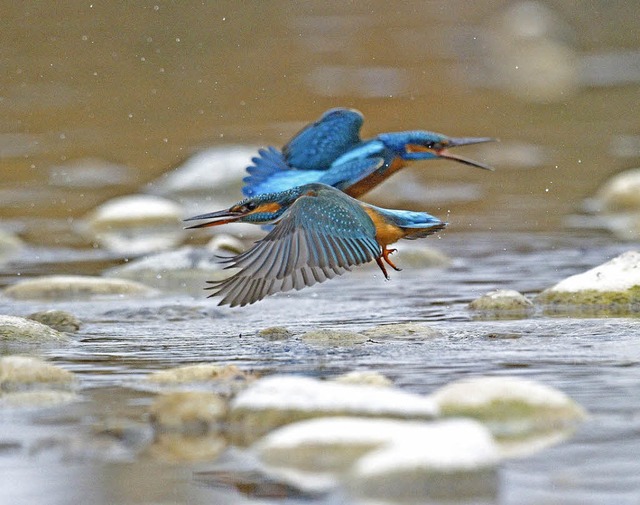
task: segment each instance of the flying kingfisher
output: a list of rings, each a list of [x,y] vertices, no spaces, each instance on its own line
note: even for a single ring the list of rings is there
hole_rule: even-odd
[[[388,275],[383,260],[394,269],[399,270],[388,257],[394,250],[387,247],[402,238],[411,240],[425,237],[443,229],[447,225],[429,213],[387,209],[364,203],[349,196],[338,189],[321,183],[310,183],[282,191],[247,198],[225,210],[199,215],[185,220],[208,220],[188,228],[198,228],[221,225],[232,222],[274,225],[269,233],[248,250],[236,256],[224,260],[228,268],[241,269],[228,278],[220,281],[208,281],[215,291],[211,296],[223,296],[219,305],[242,306],[256,302],[272,294],[310,286],[342,274],[356,266],[375,260],[387,279]]]
[[[259,155],[252,159],[253,165],[247,167],[248,176],[244,178],[243,194],[250,197],[265,193],[278,192],[309,183],[318,182],[333,186],[356,198],[364,194],[413,160],[447,159],[488,170],[494,170],[487,165],[450,153],[449,148],[492,141],[496,139],[485,137],[470,137],[456,138],[424,130],[382,133],[368,140],[360,139],[360,131],[364,118],[358,110],[337,108],[327,111],[315,122],[308,125],[292,138],[280,151],[273,147],[259,150]]]

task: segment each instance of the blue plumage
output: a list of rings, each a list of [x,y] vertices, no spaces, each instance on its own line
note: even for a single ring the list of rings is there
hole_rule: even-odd
[[[272,147],[260,150],[258,156],[252,159],[253,165],[247,168],[248,175],[244,180],[243,193],[247,196],[254,196],[265,192],[280,191],[302,184],[319,182],[338,187],[351,196],[357,197],[365,193],[391,175],[411,160],[450,159],[469,165],[491,170],[488,166],[450,153],[446,150],[451,147],[491,141],[491,138],[455,138],[432,132],[419,130],[402,132],[382,133],[371,139],[362,141],[360,131],[363,121],[363,115],[356,110],[338,108],[327,111],[320,119],[306,127],[293,137],[280,151]]]
[[[392,252],[387,246],[401,238],[413,239],[426,236],[442,229],[447,225],[428,213],[386,209],[363,203],[328,185],[312,183],[275,193],[269,193],[247,198],[226,210],[193,217],[187,220],[210,220],[192,228],[213,226],[236,221],[274,225],[270,232],[247,251],[228,260],[229,268],[241,269],[226,280],[211,282],[215,294],[223,297],[220,303],[235,306],[253,303],[271,294],[310,286],[342,274],[355,266],[375,260],[383,272],[387,276],[383,261],[396,268],[387,256]]]

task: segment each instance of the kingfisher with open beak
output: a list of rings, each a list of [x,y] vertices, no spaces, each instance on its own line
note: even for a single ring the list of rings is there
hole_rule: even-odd
[[[338,189],[321,183],[311,183],[278,192],[263,194],[245,199],[225,210],[191,217],[185,221],[207,220],[190,228],[202,228],[236,222],[273,225],[269,233],[245,252],[225,260],[228,268],[240,270],[222,281],[208,281],[215,292],[210,296],[223,296],[219,305],[242,306],[253,303],[275,293],[301,289],[340,275],[358,265],[376,261],[384,275],[388,279],[385,263],[399,271],[388,255],[396,250],[387,247],[402,238],[411,240],[425,237],[443,229],[447,225],[429,213],[387,209],[364,203],[349,196]]]
[[[488,170],[494,170],[489,166],[450,152],[450,148],[493,141],[496,139],[485,137],[451,137],[438,133],[423,130],[383,133],[367,140],[360,139],[360,132],[364,119],[360,112],[352,109],[336,108],[326,112],[315,122],[308,125],[292,138],[281,150],[271,147],[259,150],[259,156],[252,158],[253,164],[247,168],[248,176],[244,178],[243,192],[245,196],[255,196],[260,194],[284,191],[300,185],[317,182],[336,187],[356,199],[366,193],[405,166],[411,161],[445,159]]]

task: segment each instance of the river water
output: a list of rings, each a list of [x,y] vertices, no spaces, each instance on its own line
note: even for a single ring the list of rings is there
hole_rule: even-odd
[[[83,401],[60,411],[4,413],[0,419],[0,488],[4,503],[254,503],[262,500],[215,487],[205,476],[218,462],[164,464],[145,453],[121,452],[95,438],[95,426],[113,419],[140,419],[152,396],[135,385],[149,371],[204,361],[235,365],[262,374],[280,372],[329,377],[355,369],[380,371],[405,390],[424,393],[465,376],[506,374],[531,378],[563,390],[591,414],[570,440],[532,456],[501,464],[498,504],[640,504],[640,322],[635,317],[557,316],[538,309],[530,319],[481,321],[466,309],[467,303],[495,287],[532,294],[640,245],[638,241],[621,241],[595,226],[573,227],[587,200],[611,174],[637,166],[640,155],[640,85],[639,8],[635,2],[577,4],[558,0],[547,2],[377,2],[149,3],[3,2],[0,90],[0,227],[20,236],[27,245],[20,256],[0,265],[2,286],[33,275],[60,273],[98,275],[126,258],[100,249],[76,231],[86,213],[112,196],[144,192],[147,184],[206,146],[283,144],[296,130],[332,106],[356,107],[365,114],[364,136],[383,131],[426,128],[458,136],[495,136],[501,142],[466,149],[463,154],[496,166],[494,174],[437,161],[406,169],[369,197],[373,202],[429,211],[451,223],[446,232],[427,242],[453,259],[450,267],[394,272],[387,282],[371,267],[315,287],[239,309],[219,308],[195,287],[149,299],[70,302],[0,301],[0,314],[23,315],[49,308],[69,310],[85,322],[69,346],[38,349],[38,354],[78,374]],[[364,330],[381,323],[426,322],[443,336],[421,341],[372,341],[361,345],[331,348],[303,343],[297,335],[314,328]],[[98,178],[79,179],[72,163],[89,158],[115,164]],[[266,340],[255,332],[270,326],[286,326],[297,336],[281,341]],[[345,497],[332,495],[310,500],[319,503],[349,503]],[[298,503],[305,500],[291,497],[274,502]],[[416,194],[416,180],[429,189]]]

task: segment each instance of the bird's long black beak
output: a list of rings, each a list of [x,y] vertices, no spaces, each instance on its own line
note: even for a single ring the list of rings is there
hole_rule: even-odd
[[[239,219],[245,215],[239,212],[234,212],[229,209],[225,209],[220,211],[199,215],[185,219],[183,221],[209,220],[206,222],[191,226],[185,227],[185,229],[194,229],[215,226],[237,221]]]
[[[498,139],[486,137],[465,137],[457,138],[449,138],[447,148],[435,150],[435,153],[438,157],[455,161],[468,165],[491,171],[495,170],[493,167],[449,152],[448,148],[496,141]]]

